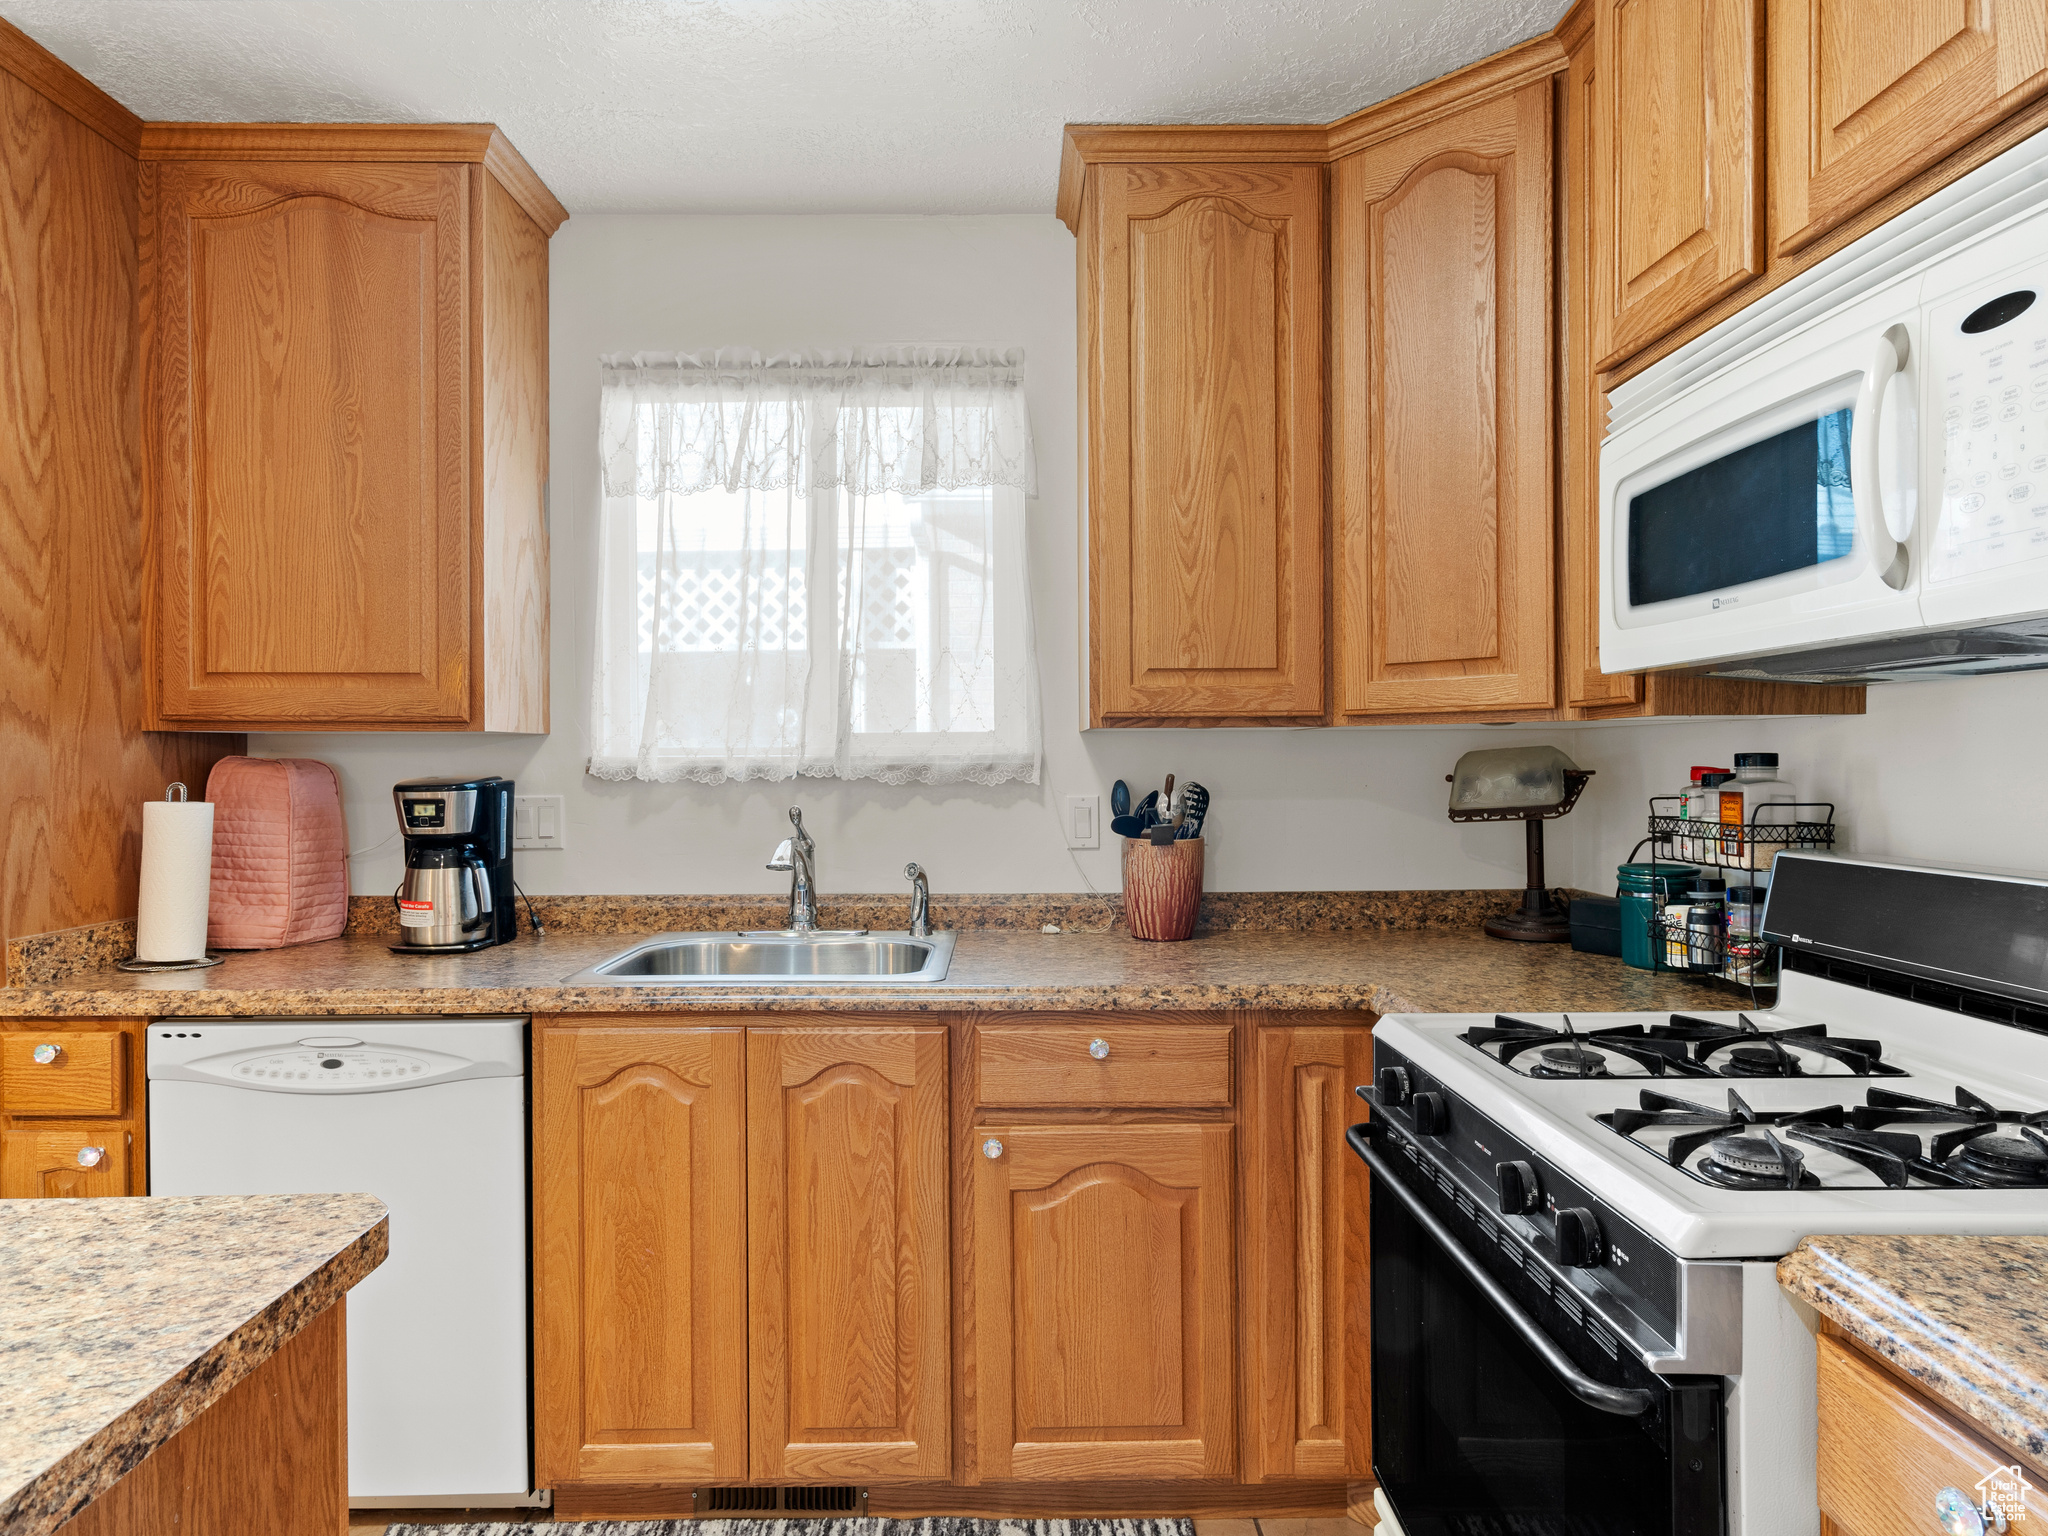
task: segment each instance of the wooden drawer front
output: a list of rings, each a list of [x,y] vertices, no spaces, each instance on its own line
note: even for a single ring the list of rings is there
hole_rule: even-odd
[[[0,1037],[0,1112],[10,1116],[73,1116],[118,1115],[124,1113],[125,1036],[117,1032],[93,1033],[53,1031],[45,1033],[18,1032]],[[35,1054],[43,1047],[55,1047],[55,1058],[47,1062],[38,1061]]]
[[[128,1195],[129,1134],[124,1127],[84,1130],[15,1130],[0,1132],[0,1199],[114,1196]],[[81,1153],[98,1153],[82,1163]]]
[[[1819,1339],[1819,1424],[1818,1487],[1820,1508],[1843,1536],[1888,1536],[1897,1532],[1940,1531],[1934,1501],[1942,1488],[1956,1488],[1973,1501],[1983,1497],[1977,1484],[2017,1460],[2012,1453],[1982,1440],[1841,1341],[1825,1335]],[[2048,1499],[2035,1484],[2044,1480],[2034,1468],[2026,1467],[2028,1525],[2048,1518]]]
[[[1197,1026],[1084,1022],[1071,1024],[993,1025],[979,1030],[978,1102],[985,1106],[1024,1107],[1099,1106],[1134,1107],[1228,1105],[1231,1097],[1230,1044],[1233,1032],[1228,1024]],[[1099,1040],[1107,1053],[1099,1058],[1090,1049]]]

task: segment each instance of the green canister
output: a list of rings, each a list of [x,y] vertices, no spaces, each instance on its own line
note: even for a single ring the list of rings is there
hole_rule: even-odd
[[[1669,968],[1661,963],[1663,934],[1656,920],[1658,911],[1669,901],[1682,896],[1700,874],[1696,866],[1661,863],[1625,863],[1617,869],[1617,889],[1622,957],[1626,965],[1645,970]]]

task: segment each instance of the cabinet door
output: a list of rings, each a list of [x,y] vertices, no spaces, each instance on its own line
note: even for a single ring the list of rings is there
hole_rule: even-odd
[[[1255,1115],[1247,1171],[1247,1325],[1254,1477],[1340,1481],[1370,1476],[1370,1260],[1365,1169],[1345,1143],[1344,1128],[1366,1117],[1351,1089],[1371,1077],[1369,1027],[1269,1027],[1257,1030]]]
[[[470,464],[466,418],[469,329],[467,177],[460,164],[144,163],[145,498],[154,527],[154,708],[158,720],[212,725],[461,724],[470,714]]]
[[[1596,166],[1593,187],[1598,308],[1597,367],[1606,368],[1650,344],[1763,270],[1760,207],[1759,0],[1600,0],[1595,22]]]
[[[1769,81],[1773,241],[1778,254],[1799,250],[1985,130],[2048,83],[2048,9],[2038,0],[1771,0]]]
[[[739,1481],[747,1477],[746,1255],[742,1035],[738,1029],[595,1028],[540,1030],[535,1157],[536,1451],[541,1483]]]
[[[0,1131],[0,1199],[101,1197],[129,1195],[130,1135],[125,1125],[71,1129],[16,1129]]]
[[[1084,310],[1093,324],[1083,343],[1089,430],[1087,531],[1090,715],[1095,724],[1119,718],[1315,716],[1323,712],[1323,168],[1278,164],[1248,167],[1104,165],[1095,170],[1097,192],[1083,218]]]
[[[975,1416],[979,1475],[986,1481],[1216,1478],[1235,1472],[1230,1127],[1214,1124],[986,1126],[976,1127],[973,1312],[977,1363]]]
[[[1549,365],[1551,86],[1547,80],[1344,157],[1335,165],[1335,356],[1333,405],[1338,469],[1340,711],[1347,715],[1455,713],[1550,706],[1554,700]]]
[[[942,1027],[754,1030],[748,1036],[749,1223],[752,1477],[757,1480],[945,1480],[950,1466],[949,1281],[946,1159],[947,1029]]]

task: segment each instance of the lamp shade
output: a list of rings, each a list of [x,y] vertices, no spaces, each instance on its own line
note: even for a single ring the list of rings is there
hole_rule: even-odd
[[[1550,811],[1561,813],[1576,796],[1575,779],[1582,783],[1577,765],[1562,751],[1549,745],[1467,751],[1457,762],[1450,778],[1449,816],[1454,820],[1498,819]]]

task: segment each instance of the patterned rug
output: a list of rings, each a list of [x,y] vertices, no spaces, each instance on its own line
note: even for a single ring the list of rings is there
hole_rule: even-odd
[[[1194,1536],[1191,1519],[982,1519],[962,1517],[899,1519],[865,1517],[806,1519],[703,1519],[634,1521],[584,1521],[542,1525],[523,1522],[447,1525],[391,1524],[386,1536]]]

